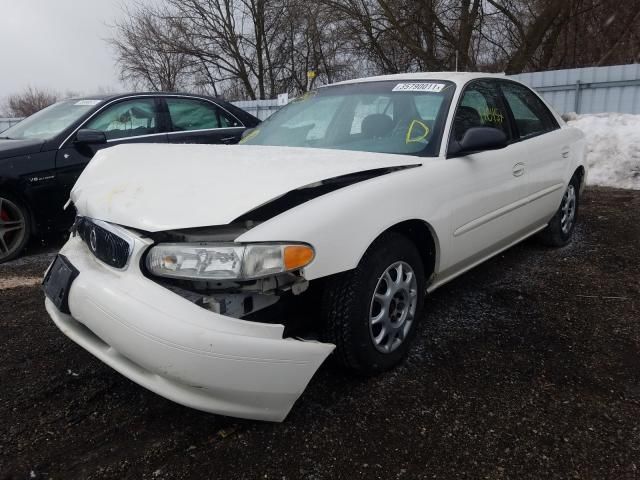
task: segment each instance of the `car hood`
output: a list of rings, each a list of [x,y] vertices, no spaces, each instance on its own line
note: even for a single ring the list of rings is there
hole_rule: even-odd
[[[242,215],[293,190],[328,179],[364,171],[420,164],[419,160],[409,156],[333,150],[266,146],[180,145],[138,144],[117,146],[100,151],[85,169],[72,190],[71,197],[80,215],[86,216],[150,232],[228,224]]]
[[[13,157],[23,155],[27,155],[37,153],[41,151],[45,140],[41,139],[8,140],[4,139],[0,139],[0,159]]]

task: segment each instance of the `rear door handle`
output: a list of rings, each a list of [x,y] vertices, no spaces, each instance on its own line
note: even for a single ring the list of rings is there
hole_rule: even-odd
[[[221,142],[226,143],[230,143],[237,139],[236,138],[235,136],[230,136],[232,137],[225,137],[220,139]]]
[[[518,177],[522,176],[525,172],[525,163],[519,162],[513,166],[512,171],[513,176]]]

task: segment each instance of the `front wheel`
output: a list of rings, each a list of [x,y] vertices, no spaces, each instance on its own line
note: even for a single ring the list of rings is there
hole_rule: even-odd
[[[559,208],[547,226],[540,234],[540,238],[545,245],[556,247],[560,247],[566,245],[571,240],[576,224],[578,216],[580,179],[574,175],[567,187],[564,194]]]
[[[29,215],[27,210],[18,200],[7,194],[0,192],[0,263],[6,262],[19,256],[29,240],[30,234],[30,228]]]
[[[336,345],[335,357],[339,363],[351,370],[364,375],[374,374],[391,368],[402,360],[407,353],[416,332],[417,325],[422,315],[425,287],[425,275],[421,257],[413,242],[398,233],[387,233],[374,242],[355,269],[332,278],[325,288],[322,305],[324,324],[324,339]]]

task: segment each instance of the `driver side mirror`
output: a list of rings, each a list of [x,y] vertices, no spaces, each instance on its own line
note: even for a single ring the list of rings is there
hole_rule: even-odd
[[[102,144],[107,142],[106,136],[104,132],[99,130],[89,129],[82,129],[77,132],[75,140],[76,143],[85,144]]]
[[[460,141],[452,141],[449,148],[448,157],[456,156],[460,156],[471,153],[483,151],[500,149],[506,147],[508,139],[505,133],[499,129],[491,127],[472,127],[467,130]]]

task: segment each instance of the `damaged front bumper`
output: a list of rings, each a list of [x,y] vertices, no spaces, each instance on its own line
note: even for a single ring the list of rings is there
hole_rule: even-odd
[[[80,273],[69,288],[68,302],[70,314],[64,314],[47,298],[45,307],[55,323],[67,336],[111,367],[140,385],[160,395],[183,405],[209,412],[237,417],[282,422],[315,372],[335,347],[331,344],[283,338],[284,325],[252,322],[229,317],[203,309],[144,276],[140,268],[140,258],[151,242],[144,238],[134,236],[130,262],[126,270],[112,268],[98,260],[79,237],[72,237],[60,251]]]

